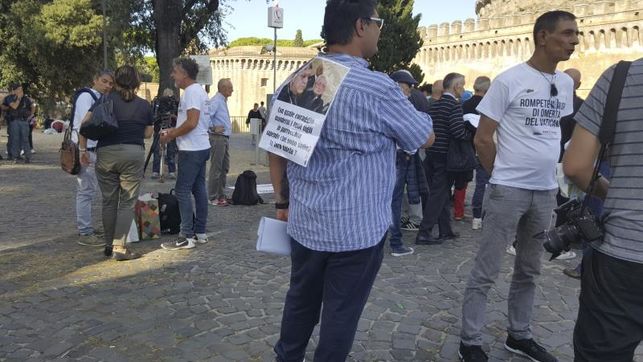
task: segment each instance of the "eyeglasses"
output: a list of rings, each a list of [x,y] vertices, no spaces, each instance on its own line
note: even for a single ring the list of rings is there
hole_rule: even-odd
[[[374,21],[379,28],[381,30],[383,27],[384,23],[384,19],[380,18],[372,17],[364,17],[363,19],[371,21]]]

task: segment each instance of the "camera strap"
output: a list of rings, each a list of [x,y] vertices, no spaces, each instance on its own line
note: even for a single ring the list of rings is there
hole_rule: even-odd
[[[616,122],[626,78],[631,64],[631,61],[621,61],[616,65],[607,95],[605,107],[603,112],[602,123],[599,132],[598,138],[601,145],[598,157],[595,163],[591,181],[587,192],[583,202],[583,208],[586,207],[593,192],[595,185],[599,178],[599,170],[601,161],[605,159],[610,145],[613,143],[616,126]]]

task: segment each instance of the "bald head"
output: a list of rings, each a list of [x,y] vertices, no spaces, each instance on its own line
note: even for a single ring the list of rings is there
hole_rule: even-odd
[[[432,98],[436,99],[440,99],[442,97],[444,90],[443,84],[443,80],[438,80],[433,83],[432,88]]]
[[[226,99],[230,97],[233,91],[233,86],[231,80],[228,78],[221,78],[217,84],[218,92],[222,94]]]
[[[581,83],[581,75],[580,71],[574,68],[570,68],[564,71],[564,72],[572,78],[574,82],[574,90],[576,90],[580,87]]]

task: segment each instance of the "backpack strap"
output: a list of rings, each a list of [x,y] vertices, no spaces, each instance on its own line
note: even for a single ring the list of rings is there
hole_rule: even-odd
[[[602,123],[599,132],[598,138],[601,145],[598,156],[593,169],[592,176],[586,195],[583,201],[583,210],[588,207],[590,200],[590,195],[592,195],[596,184],[599,178],[599,170],[601,161],[606,159],[607,153],[609,146],[613,143],[618,113],[625,83],[631,62],[627,61],[621,61],[616,65],[607,95],[605,107],[603,113]]]
[[[605,146],[610,144],[613,142],[616,125],[616,121],[619,108],[626,79],[631,62],[627,61],[620,61],[616,66],[610,85],[603,114],[602,124],[599,133],[599,141]]]
[[[85,93],[89,93],[91,96],[94,102],[95,102],[99,99],[90,88],[85,87],[78,90],[75,93],[72,100],[72,105],[70,121],[69,128],[73,130],[73,125],[75,120],[75,116],[76,104],[78,99],[81,94]]]

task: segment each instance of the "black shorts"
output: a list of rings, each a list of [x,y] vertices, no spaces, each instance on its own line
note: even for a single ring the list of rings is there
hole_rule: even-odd
[[[582,263],[581,289],[579,311],[574,331],[574,340],[575,361],[610,362],[631,362],[636,348],[643,337],[643,264],[626,261],[612,257],[594,250],[584,256]]]

